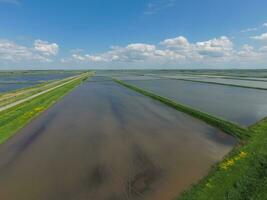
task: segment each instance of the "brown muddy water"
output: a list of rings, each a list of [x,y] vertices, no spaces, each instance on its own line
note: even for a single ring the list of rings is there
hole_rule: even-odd
[[[221,160],[223,156],[231,150],[235,143],[235,139],[208,125],[146,97],[140,95],[110,81],[104,81],[96,76],[93,81],[89,81],[77,88],[61,101],[34,120],[0,148],[0,200],[123,200],[127,199],[158,200],[172,199],[191,184],[197,181],[209,172],[211,165]]]

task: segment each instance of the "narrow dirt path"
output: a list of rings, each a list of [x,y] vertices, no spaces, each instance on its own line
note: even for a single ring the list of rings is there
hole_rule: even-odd
[[[11,108],[18,105],[35,98],[41,95],[56,89],[70,83],[83,77],[85,77],[85,74],[83,74],[75,78],[71,79],[71,80],[56,86],[43,91],[26,98],[19,100],[15,102],[9,104],[2,107],[0,107],[0,112],[2,112],[3,111]]]

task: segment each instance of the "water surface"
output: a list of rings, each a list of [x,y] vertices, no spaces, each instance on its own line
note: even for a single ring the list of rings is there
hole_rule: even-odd
[[[167,80],[126,81],[126,82],[151,91],[155,93],[172,99],[178,102],[192,107],[205,112],[233,121],[242,125],[247,126],[252,124],[258,121],[267,116],[267,91],[254,89],[243,88],[228,86],[219,85],[186,81],[179,80],[175,80],[165,79]]]
[[[203,77],[191,76],[183,76],[179,75],[181,76],[165,76],[163,77],[169,78],[186,79],[195,81],[199,81],[212,83],[227,84],[239,86],[250,87],[265,89],[267,90],[267,82],[266,80],[262,80],[250,79],[243,80],[239,79],[221,78]]]
[[[33,84],[35,83],[1,83],[0,81],[0,93],[9,92],[9,91],[16,90],[24,88],[33,86],[39,83]]]
[[[123,200],[127,199],[156,200],[171,199],[191,184],[195,182],[208,173],[211,165],[221,160],[223,156],[231,150],[236,141],[232,137],[202,122],[170,108],[158,102],[129,90],[110,81],[103,81],[101,77],[95,77],[91,82],[87,82],[78,88],[19,132],[16,136],[0,147],[0,199],[7,200],[80,200]]]
[[[17,74],[11,75],[2,75],[0,72],[0,93],[7,92],[33,86],[44,82],[60,79],[66,78],[75,75],[72,73],[65,73],[45,74],[23,74],[15,75]]]

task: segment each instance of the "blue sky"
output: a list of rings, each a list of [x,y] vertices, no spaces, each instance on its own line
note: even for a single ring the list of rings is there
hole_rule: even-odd
[[[97,69],[110,68],[123,68],[127,69],[136,68],[185,68],[267,68],[267,0],[203,0],[199,1],[193,0],[137,0],[133,1],[121,0],[75,0],[56,1],[48,0],[44,1],[28,0],[0,0],[0,69],[66,69],[93,68]]]

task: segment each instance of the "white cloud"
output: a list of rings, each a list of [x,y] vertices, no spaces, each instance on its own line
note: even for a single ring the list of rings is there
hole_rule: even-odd
[[[252,39],[264,41],[267,41],[267,33],[264,33],[258,36],[254,36],[250,38]]]
[[[90,54],[83,55],[73,54],[72,57],[74,60],[83,61],[98,62],[104,62],[106,61],[104,57],[102,56],[88,55]]]
[[[241,50],[237,52],[238,57],[245,58],[250,58],[248,57],[252,58],[253,56],[253,58],[257,56],[258,55],[257,51],[256,53],[254,47],[247,44],[246,44],[242,46]]]
[[[52,55],[56,55],[57,54],[59,50],[59,46],[55,43],[50,43],[39,39],[34,41],[34,47],[36,51],[38,51],[43,54],[48,56]]]
[[[134,51],[147,52],[152,52],[156,50],[156,47],[153,45],[146,44],[140,43],[134,43],[136,44],[131,44],[126,47],[126,49]]]
[[[163,61],[167,62],[172,61],[184,61],[185,59],[194,61],[206,58],[211,58],[225,57],[230,56],[233,49],[233,44],[228,38],[224,36],[210,40],[201,42],[193,43],[189,43],[187,39],[182,36],[174,38],[170,38],[160,42],[160,46],[158,46],[151,44],[138,43],[130,44],[124,47],[112,47],[111,50],[101,54],[94,55],[84,54],[86,55],[78,54],[73,54],[71,58],[75,61],[84,62],[144,62],[148,61],[153,62]]]
[[[150,65],[155,67],[160,66],[197,66],[201,65],[208,66],[223,66],[231,63],[243,65],[259,63],[267,59],[267,48],[264,47],[257,49],[249,45],[243,45],[240,49],[235,47],[232,41],[228,37],[224,36],[194,43],[190,43],[186,37],[182,36],[177,36],[179,37],[165,39],[157,45],[141,43],[135,43],[127,45],[123,47],[116,46],[111,48],[109,51],[99,54],[86,54],[78,53],[74,54],[69,58],[62,61],[85,63],[90,63],[94,64],[98,63],[107,66],[146,66]]]
[[[167,47],[182,48],[187,47],[189,46],[189,42],[188,42],[187,38],[183,37],[184,36],[179,36],[179,37],[168,39],[163,40],[165,41],[160,42],[160,44],[165,45]]]
[[[263,24],[263,27],[267,27],[267,22]]]
[[[125,47],[112,47],[110,51],[101,54],[95,55],[91,55],[87,54],[83,55],[75,54],[72,55],[72,59],[79,61],[92,62],[111,62],[116,61],[121,62],[125,62],[142,61],[147,59],[148,58],[157,56],[156,46],[154,45],[145,44],[141,43],[133,43],[135,44],[130,44]]]
[[[32,61],[48,62],[53,61],[48,57],[52,54],[51,53],[47,53],[43,48],[41,52],[40,49],[35,47],[41,47],[35,44],[37,42],[34,42],[34,47],[28,47],[17,44],[15,42],[8,40],[4,39],[0,39],[0,61],[2,60],[13,62]]]
[[[217,38],[211,39],[211,40],[194,43],[189,43],[188,39],[182,36],[179,36],[179,37],[167,39],[159,43],[165,46],[167,48],[173,49],[174,51],[178,52],[186,57],[195,58],[193,59],[198,59],[202,57],[218,57],[225,56],[229,54],[230,54],[233,49],[233,45],[232,41],[228,38],[224,36]]]
[[[224,36],[221,36],[223,37],[213,39],[206,41],[202,42],[198,42],[193,46],[195,46],[195,50],[201,55],[211,57],[216,57],[229,56],[231,53],[233,49],[233,45],[232,41],[228,38]]]
[[[259,51],[265,53],[267,53],[267,46],[264,46],[260,48]]]

